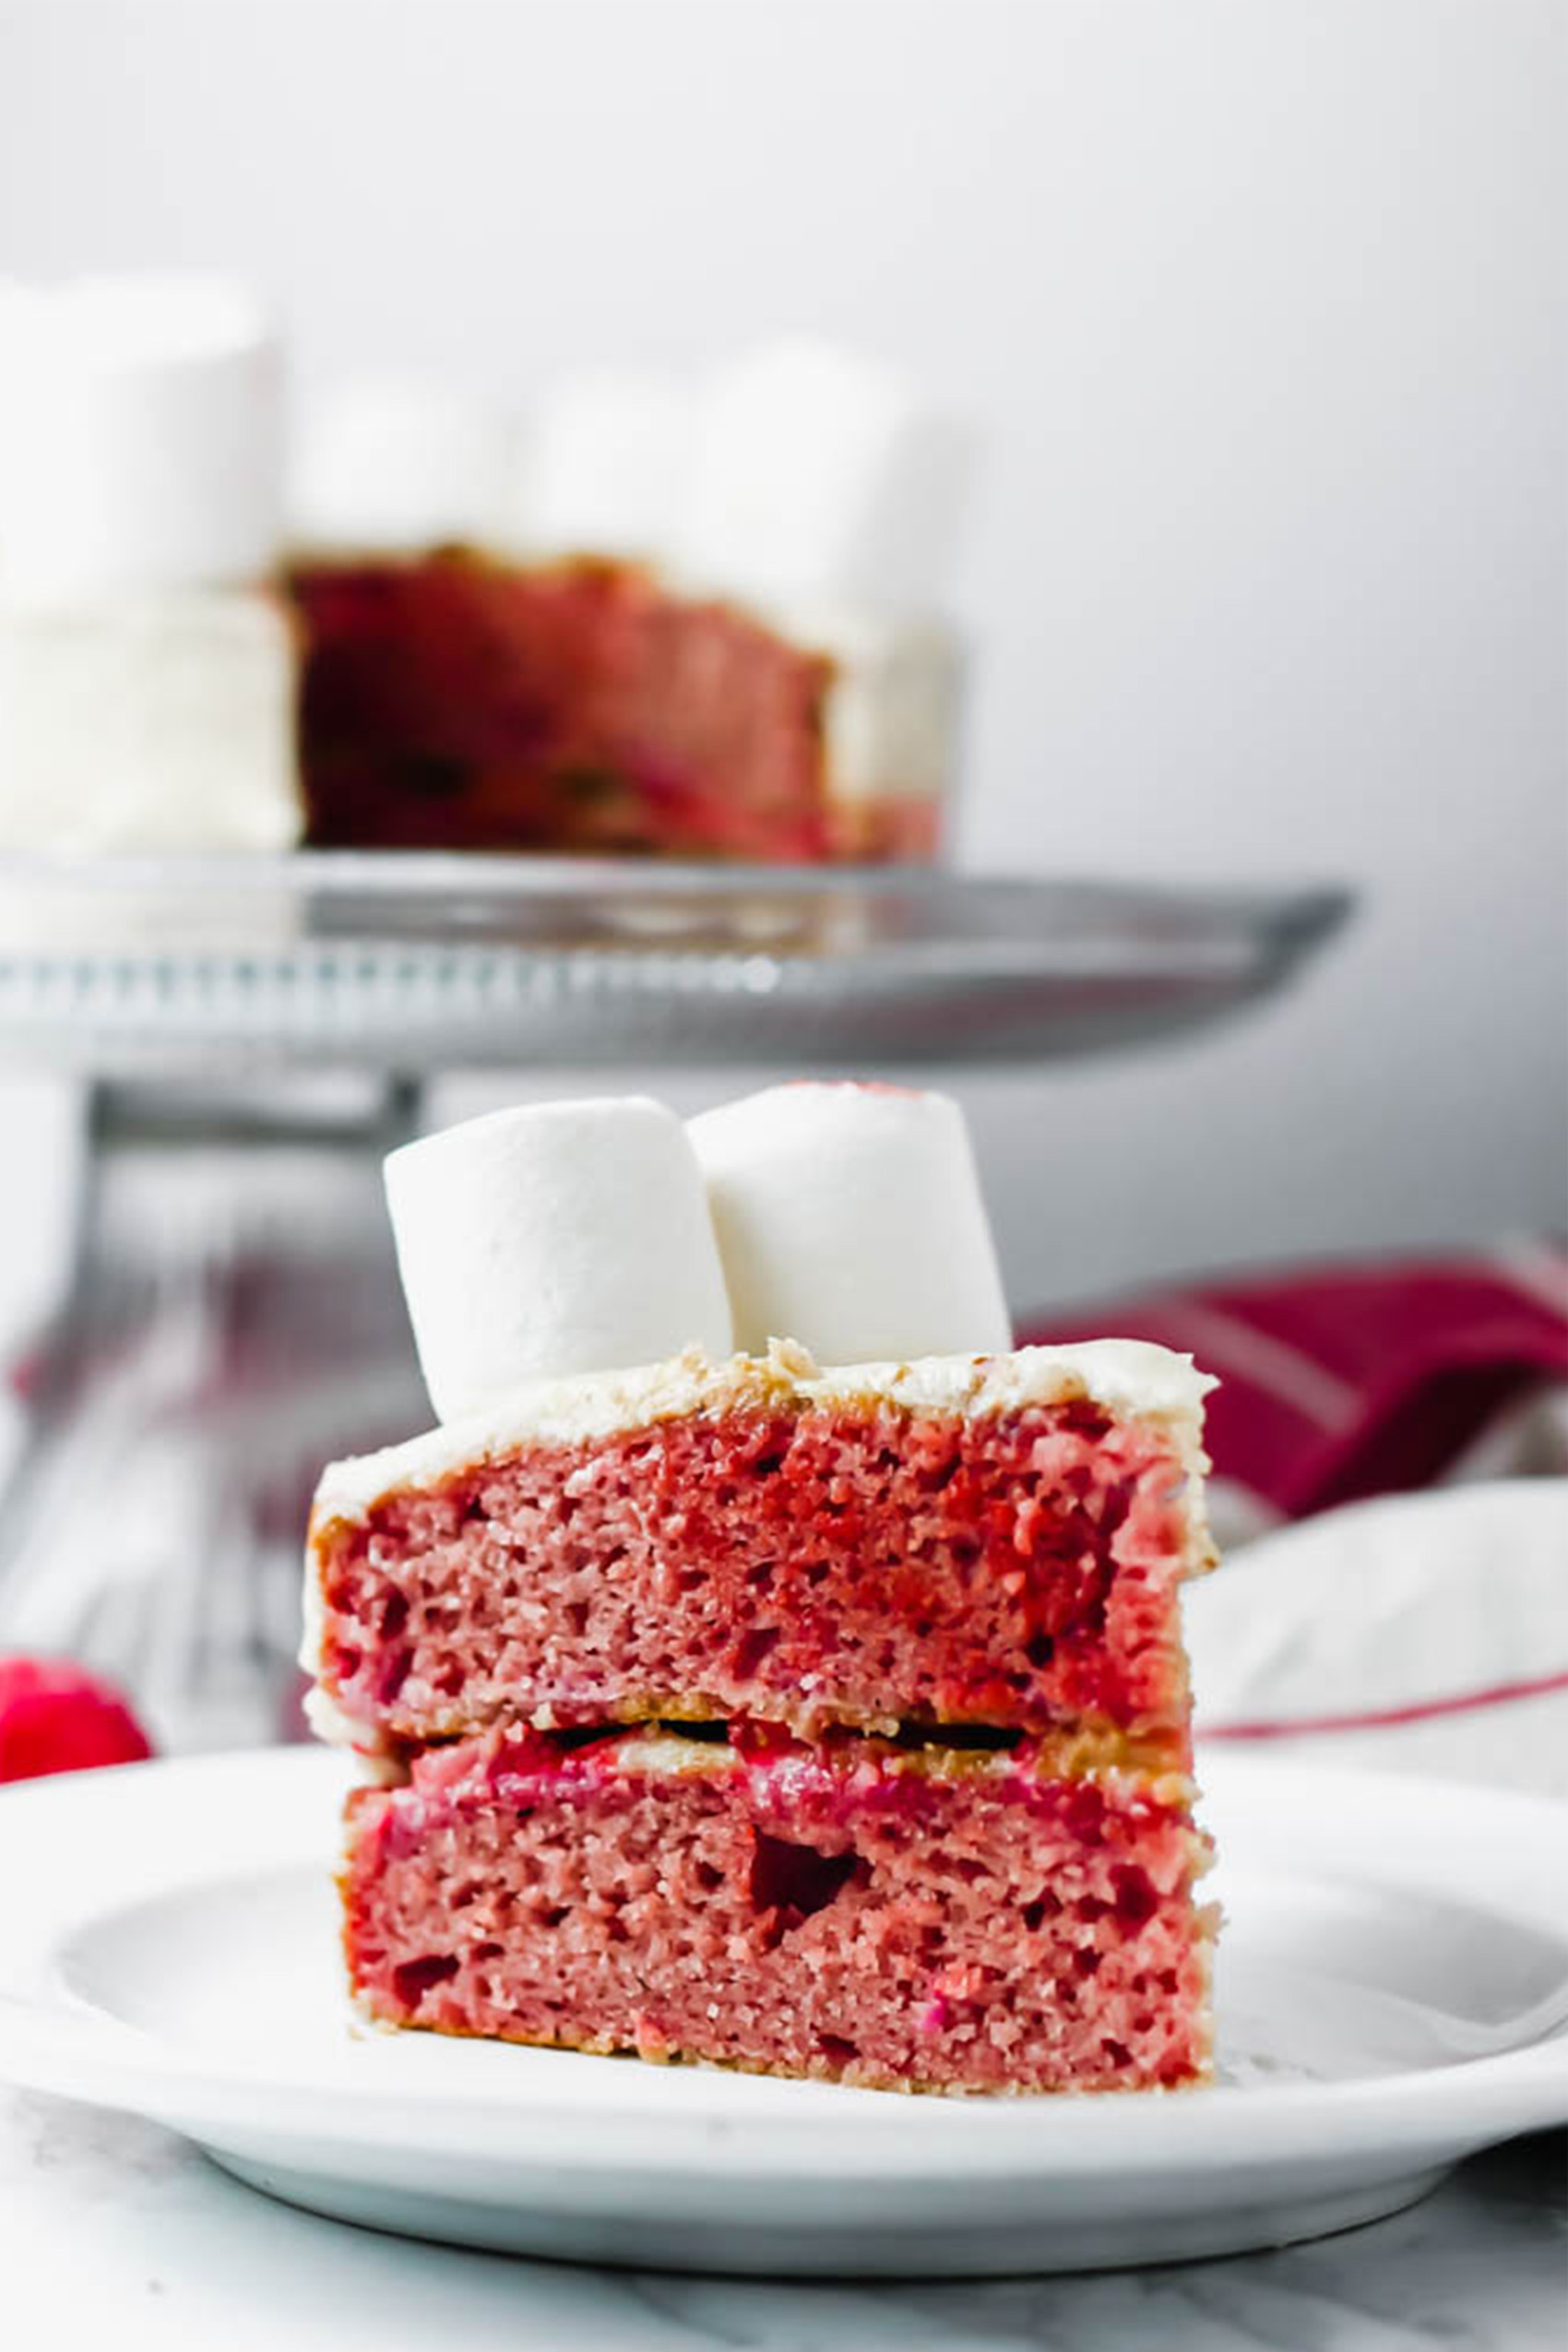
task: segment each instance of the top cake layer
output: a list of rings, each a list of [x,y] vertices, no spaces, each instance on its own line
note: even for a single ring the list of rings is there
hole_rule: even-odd
[[[790,1345],[716,1365],[694,1350],[661,1366],[523,1387],[481,1416],[325,1473],[312,1521],[305,1662],[317,1677],[317,1726],[369,1750],[463,1734],[500,1719],[569,1726],[653,1716],[762,1716],[810,1729],[833,1721],[887,1728],[908,1720],[1033,1728],[1080,1719],[1185,1744],[1186,1691],[1175,1604],[1178,1583],[1209,1561],[1200,1495],[1202,1378],[1185,1360],[1136,1342],[822,1370]]]

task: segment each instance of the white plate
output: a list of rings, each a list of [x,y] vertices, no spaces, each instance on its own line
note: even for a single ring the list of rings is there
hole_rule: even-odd
[[[1420,2196],[1458,2158],[1487,2143],[1568,2118],[1566,1811],[1515,1795],[1215,1757],[1205,1764],[1206,1814],[1221,1845],[1220,2084],[1195,2093],[987,2100],[922,2099],[413,2035],[351,2038],[339,1987],[329,1876],[343,1764],[326,1752],[280,1751],[58,1778],[0,1792],[0,2072],[20,2084],[136,2111],[188,2133],[240,2176],[293,2203],[390,2229],[550,2255],[709,2270],[954,2275],[1158,2262],[1284,2242],[1384,2215]]]

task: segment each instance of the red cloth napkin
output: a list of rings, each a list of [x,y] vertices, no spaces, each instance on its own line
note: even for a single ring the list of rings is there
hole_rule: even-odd
[[[1170,1290],[1028,1324],[1022,1337],[1060,1343],[1110,1334],[1147,1338],[1189,1354],[1223,1384],[1208,1401],[1207,1443],[1218,1475],[1245,1489],[1271,1515],[1296,1518],[1339,1503],[1435,1483],[1499,1417],[1538,1390],[1568,1380],[1568,1250],[1554,1242],[1523,1241],[1484,1255],[1329,1267]]]

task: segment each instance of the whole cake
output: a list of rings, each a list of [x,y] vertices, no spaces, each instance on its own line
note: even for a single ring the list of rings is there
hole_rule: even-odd
[[[954,777],[962,649],[944,600],[968,468],[959,435],[894,374],[831,350],[783,346],[648,390],[633,371],[543,386],[515,412],[443,386],[347,389],[285,430],[282,346],[267,304],[245,286],[197,273],[154,271],[0,291],[0,849],[83,852],[338,849],[551,852],[794,865],[933,859]]]
[[[1013,1351],[967,1138],[955,1105],[891,1088],[779,1087],[683,1128],[652,1102],[573,1104],[500,1114],[394,1155],[388,1181],[405,1279],[432,1394],[461,1410],[430,1435],[325,1473],[311,1524],[305,1650],[317,1728],[361,1750],[370,1769],[350,1800],[342,1884],[348,1974],[362,2012],[378,2022],[913,2089],[1036,2090],[1176,2086],[1207,2071],[1209,1919],[1194,1896],[1207,1850],[1194,1824],[1180,1584],[1210,1561],[1202,1505],[1201,1378],[1185,1360],[1134,1342]],[[863,1332],[865,1360],[824,1367],[809,1348]],[[628,1348],[659,1360],[606,1370],[617,1316]]]

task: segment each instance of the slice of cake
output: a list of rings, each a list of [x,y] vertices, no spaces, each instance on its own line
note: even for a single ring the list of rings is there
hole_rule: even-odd
[[[342,1881],[349,1976],[362,2012],[380,2022],[922,2090],[1164,2087],[1202,2078],[1207,2065],[1207,1917],[1194,1897],[1207,1850],[1191,1818],[1189,1700],[1178,1611],[1181,1583],[1211,1559],[1202,1502],[1202,1379],[1185,1360],[1134,1343],[929,1355],[823,1370],[795,1337],[723,1359],[692,1346],[644,1369],[531,1380],[424,1438],[326,1472],[311,1523],[306,1647],[316,1728],[364,1752],[375,1780],[350,1800]],[[531,1366],[603,1347],[607,1300],[646,1337],[714,1309],[707,1230],[733,1299],[767,1295],[805,1333],[845,1313],[845,1284],[817,1264],[823,1217],[837,1224],[856,1329],[995,1332],[994,1268],[954,1108],[895,1090],[803,1089],[688,1149],[695,1185],[722,1160],[726,1214],[707,1229],[676,1213],[676,1141],[650,1103],[511,1113],[418,1147],[391,1187],[421,1348],[443,1394],[472,1394],[459,1354],[470,1301],[474,1361],[501,1363],[507,1273],[538,1307],[511,1344]],[[862,1179],[895,1166],[949,1242],[939,1274],[869,1190],[843,1184],[845,1136]],[[788,1158],[778,1119],[803,1142],[788,1218],[759,1217],[737,1132]],[[655,1261],[616,1199],[654,1198],[671,1243]]]

